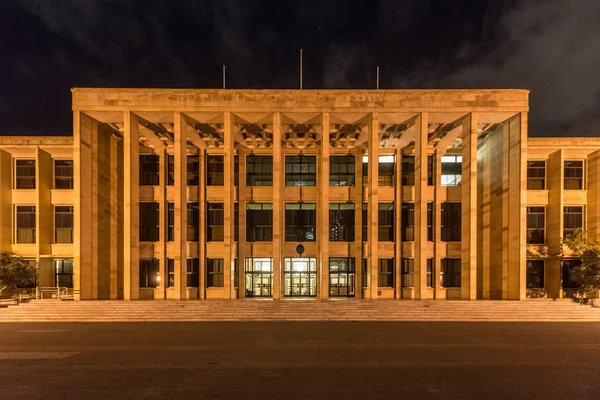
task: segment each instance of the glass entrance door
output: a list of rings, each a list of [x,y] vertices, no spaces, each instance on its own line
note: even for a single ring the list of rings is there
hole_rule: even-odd
[[[329,293],[330,297],[355,297],[355,262],[354,258],[330,258],[329,273],[330,273],[329,286]]]
[[[272,279],[273,273],[272,258],[246,258],[245,265],[245,279],[246,297],[272,297]]]
[[[316,297],[317,291],[316,258],[284,258],[284,296],[289,297]]]

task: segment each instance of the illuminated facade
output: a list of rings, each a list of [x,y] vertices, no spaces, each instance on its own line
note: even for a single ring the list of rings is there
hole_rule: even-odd
[[[563,237],[578,226],[598,237],[600,140],[579,138],[527,139],[528,92],[524,90],[301,90],[73,89],[74,137],[0,137],[0,250],[14,251],[32,260],[39,268],[38,286],[71,286],[75,299],[168,299],[337,297],[414,299],[441,298],[523,299],[529,297],[561,297],[569,294],[568,269],[577,263],[562,248]]]

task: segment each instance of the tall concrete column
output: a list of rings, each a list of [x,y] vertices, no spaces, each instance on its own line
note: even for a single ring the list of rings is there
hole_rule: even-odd
[[[206,153],[205,149],[198,149],[199,159],[199,227],[199,275],[199,298],[204,300],[206,291],[206,231],[207,233],[206,224],[206,217],[207,213],[206,209],[207,205],[206,196]]]
[[[330,115],[327,111],[322,114],[322,132],[321,145],[319,150],[320,156],[320,166],[321,174],[317,180],[321,202],[318,212],[320,216],[320,227],[316,238],[319,242],[320,252],[320,271],[321,293],[321,299],[329,299],[329,202],[329,177],[330,173],[329,144],[329,133]]]
[[[414,215],[415,234],[414,243],[415,247],[414,264],[414,281],[415,299],[422,299],[427,289],[427,259],[425,250],[427,242],[427,201],[426,197],[427,179],[428,143],[428,112],[423,112],[417,117],[415,139],[415,192]]]
[[[362,298],[363,296],[362,278],[363,274],[362,268],[363,252],[362,218],[363,201],[362,166],[363,151],[358,147],[355,151],[355,195],[354,199],[355,205],[355,240],[354,245],[356,257],[355,264],[355,274],[356,278],[355,287],[355,298]]]
[[[583,225],[587,227],[587,234],[589,239],[596,241],[600,241],[600,160],[600,150],[597,150],[588,155],[587,162],[588,175],[587,192],[587,209],[584,216],[588,223]]]
[[[234,184],[233,180],[234,176],[234,155],[235,149],[234,145],[232,117],[231,112],[226,111],[224,117],[224,191],[225,195],[224,202],[224,246],[226,250],[226,254],[224,260],[224,297],[228,299],[235,298],[234,287],[234,261],[235,257],[234,250]]]
[[[402,250],[403,245],[402,238],[402,197],[403,192],[402,183],[402,149],[398,148],[395,152],[395,167],[394,198],[394,203],[395,223],[394,230],[395,244],[394,242],[395,250],[394,276],[395,298],[399,299],[403,298],[403,293],[404,291],[401,282],[401,267],[403,255]]]
[[[245,298],[245,261],[248,256],[246,253],[246,246],[250,246],[251,249],[250,254],[252,256],[254,243],[247,243],[246,230],[246,203],[248,190],[246,184],[246,161],[247,151],[241,148],[238,150],[239,168],[238,199],[239,225],[238,252],[238,298]],[[253,200],[252,195],[252,188],[250,188],[251,201]]]
[[[371,114],[371,122],[368,139],[368,247],[368,268],[369,274],[367,282],[368,288],[368,298],[373,299],[378,299],[378,201],[378,171],[379,149],[379,124],[377,111]]]
[[[477,121],[476,114],[471,113],[463,120],[462,141],[462,195],[461,218],[462,225],[461,244],[461,298],[471,300],[476,299],[477,255]]]
[[[282,157],[281,140],[282,136],[281,115],[278,111],[273,114],[273,282],[273,287],[272,294],[274,299],[281,299],[282,289],[281,285],[282,271],[282,248],[285,235],[284,229],[283,212],[284,204],[283,189],[284,165],[282,161]]]
[[[185,129],[186,123],[181,112],[174,112],[174,190],[175,194],[174,199],[174,215],[175,219],[174,234],[175,253],[174,255],[175,293],[176,299],[187,299],[187,137],[185,133]]]
[[[168,160],[168,155],[163,147],[155,150],[159,157],[159,187],[158,191],[159,215],[159,241],[154,245],[158,248],[159,266],[159,271],[161,279],[159,289],[156,294],[158,299],[167,299],[166,289],[168,284],[167,258],[166,243],[166,235],[168,216],[168,204],[166,200],[166,175]]]
[[[492,158],[492,153],[497,151],[493,141],[495,136],[499,133],[494,132],[486,138],[484,144],[480,147],[481,156],[478,162],[478,201],[480,205],[478,208],[478,253],[477,298],[490,299],[490,264],[492,255],[491,248],[492,244],[490,223],[491,225],[492,191],[492,172],[491,168]]]
[[[562,273],[562,250],[564,218],[563,212],[564,206],[564,201],[563,197],[564,189],[564,154],[562,148],[549,155],[546,168],[548,196],[548,205],[546,208],[546,241],[548,249],[548,257],[546,263],[546,286],[548,293],[548,297],[555,298],[560,298],[562,295],[561,287]]]
[[[111,300],[123,298],[123,284],[122,280],[123,268],[123,249],[120,244],[123,243],[123,234],[122,221],[121,217],[123,210],[122,193],[123,195],[123,163],[122,140],[111,134],[110,139],[110,229],[109,239],[110,241],[110,261],[109,266],[110,280],[109,297]]]
[[[53,253],[51,247],[54,240],[54,208],[51,202],[51,193],[53,177],[53,160],[50,154],[38,147],[36,150],[36,191],[37,195],[36,202],[36,236],[37,254],[44,256],[49,256]]]
[[[123,240],[124,256],[124,300],[132,300],[139,299],[139,120],[137,116],[130,111],[124,111],[124,161],[123,165],[124,169],[124,236]]]
[[[445,153],[445,149],[436,148],[434,155],[435,159],[435,177],[434,200],[434,216],[433,220],[434,228],[434,269],[433,274],[434,298],[438,299],[442,298],[441,293],[442,282],[441,281],[441,274],[442,258],[444,258],[446,245],[441,239],[441,213],[443,192],[445,188],[441,186],[441,158]]]
[[[11,189],[12,165],[12,161],[11,154],[3,150],[0,150],[0,252],[10,252],[12,249],[12,195]]]

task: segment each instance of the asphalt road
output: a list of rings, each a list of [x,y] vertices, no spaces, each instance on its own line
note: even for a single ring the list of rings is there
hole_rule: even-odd
[[[600,323],[331,323],[186,323],[0,324],[0,399],[209,399],[213,398],[242,399],[376,399],[460,399],[471,398],[494,399],[600,399]]]

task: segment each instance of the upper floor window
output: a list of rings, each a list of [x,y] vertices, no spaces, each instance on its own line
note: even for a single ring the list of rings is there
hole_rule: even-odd
[[[583,206],[564,206],[564,225],[563,238],[567,238],[566,237],[578,229],[583,229]]]
[[[379,156],[378,173],[378,186],[395,186],[395,159],[394,155],[383,155]],[[414,180],[414,173],[413,178]]]
[[[234,241],[237,242],[239,241],[239,203],[234,203]]]
[[[199,210],[199,202],[192,202],[187,204],[187,241],[194,242],[199,241],[199,219],[200,215]]]
[[[292,242],[310,242],[316,240],[316,203],[285,203],[285,240]]]
[[[69,244],[73,243],[73,206],[55,206],[55,243],[60,244]]]
[[[387,241],[392,242],[394,241],[394,223],[395,219],[394,212],[394,203],[379,203],[378,212],[378,241],[383,242]]]
[[[368,203],[363,203],[362,208],[362,241],[367,243],[368,239]]]
[[[193,155],[187,155],[187,186],[199,186],[200,165],[199,164],[199,157],[198,153]]]
[[[456,186],[460,185],[462,177],[462,156],[458,155],[443,155],[441,158],[441,186]]]
[[[427,185],[430,186],[435,186],[435,157],[433,154],[429,154],[427,158]]]
[[[240,156],[236,155],[234,157],[234,186],[239,186],[239,157]]]
[[[206,273],[207,277],[206,284],[207,287],[224,287],[224,260],[220,259],[206,258]]]
[[[169,186],[173,186],[175,181],[175,166],[174,155],[168,154],[167,157],[167,162],[166,181],[166,185]]]
[[[461,287],[461,258],[443,258],[441,261],[441,286],[445,288],[457,288]]]
[[[154,154],[148,155],[149,154],[139,155],[139,186],[155,186],[159,185],[159,156]]]
[[[355,186],[355,157],[350,155],[351,156],[330,156],[330,186]]]
[[[166,232],[167,236],[166,242],[170,242],[174,241],[174,230],[175,224],[174,207],[174,203],[172,202],[168,202],[167,205],[167,228]]]
[[[401,217],[402,229],[402,241],[406,242],[410,242],[414,241],[414,203],[402,203]]]
[[[330,226],[329,237],[329,241],[341,242],[353,242],[355,238],[354,230],[355,226],[355,216],[354,203],[330,203],[329,208],[329,222]]]
[[[527,161],[527,190],[545,190],[545,176],[546,162],[543,160],[537,160],[533,161]]]
[[[54,175],[55,179],[54,188],[57,189],[73,189],[73,160],[54,160]]]
[[[461,241],[461,203],[455,202],[442,202],[441,217],[441,240],[447,242],[457,242]]]
[[[208,186],[224,186],[224,156],[220,155],[209,155],[207,158],[207,172],[206,177]]]
[[[32,244],[36,243],[36,206],[16,206],[16,243],[21,244]]]
[[[402,258],[401,277],[401,287],[414,287],[414,258]]]
[[[414,155],[402,155],[402,186],[415,186],[415,159]]]
[[[434,203],[432,202],[428,202],[427,205],[427,239],[430,243],[434,241],[434,226],[433,222],[434,216]]]
[[[316,156],[286,156],[285,161],[285,172],[286,186],[316,186]]]
[[[272,241],[273,227],[273,203],[246,203],[246,242],[267,242]]]
[[[159,242],[159,204],[156,202],[139,202],[139,242]]]
[[[246,158],[246,186],[273,186],[273,161],[272,156],[262,156],[248,155]]]
[[[532,206],[527,208],[527,233],[526,244],[545,244],[545,206]]]
[[[583,190],[584,185],[583,180],[583,161],[579,160],[580,161],[564,161],[564,190]]]
[[[15,189],[36,189],[36,160],[15,160]]]
[[[394,287],[394,258],[379,258],[378,261],[378,287]]]
[[[427,258],[427,287],[434,287],[435,267],[433,258]]]
[[[224,241],[224,203],[208,203],[207,212],[207,241],[217,241],[219,242]]]

